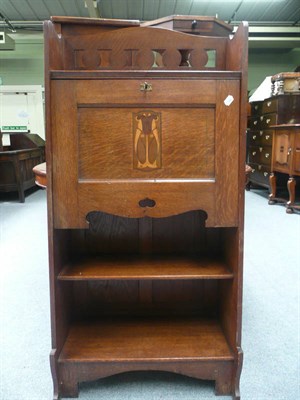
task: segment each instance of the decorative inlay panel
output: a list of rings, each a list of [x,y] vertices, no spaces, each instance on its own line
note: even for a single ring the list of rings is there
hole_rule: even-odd
[[[146,174],[148,179],[213,179],[215,175],[215,161],[214,157],[215,141],[214,121],[215,115],[214,108],[195,107],[190,109],[180,106],[173,108],[166,106],[160,108],[156,107],[150,108],[134,107],[110,106],[100,107],[96,106],[91,107],[85,106],[78,107],[78,176],[80,180],[106,180],[110,175],[112,179],[144,179]],[[142,81],[137,81],[133,86],[140,97],[153,96],[160,86],[160,81],[151,81],[154,90],[148,92],[140,91],[139,85]],[[103,86],[95,84],[94,92],[95,96]],[[70,133],[70,142],[74,143],[74,137]],[[189,132],[188,138],[183,135],[185,131]],[[121,87],[123,82],[118,82]]]
[[[161,168],[161,113],[148,110],[133,113],[133,137],[134,145],[133,168],[140,169],[146,171]]]

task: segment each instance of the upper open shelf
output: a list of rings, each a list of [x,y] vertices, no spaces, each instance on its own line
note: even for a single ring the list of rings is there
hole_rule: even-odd
[[[104,280],[113,279],[117,280],[156,279],[231,279],[234,275],[226,266],[224,262],[216,260],[204,259],[194,256],[161,256],[163,257],[156,256],[148,257],[142,256],[117,255],[103,257],[80,259],[70,263],[60,272],[58,279],[63,280]]]

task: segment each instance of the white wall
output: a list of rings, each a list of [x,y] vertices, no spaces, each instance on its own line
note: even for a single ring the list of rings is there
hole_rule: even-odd
[[[43,104],[43,87],[40,85],[2,85],[0,88],[0,126],[3,133],[8,132],[27,132],[29,129],[31,133],[35,133],[45,139],[44,105]],[[8,144],[7,142],[8,138],[4,136],[4,144]]]

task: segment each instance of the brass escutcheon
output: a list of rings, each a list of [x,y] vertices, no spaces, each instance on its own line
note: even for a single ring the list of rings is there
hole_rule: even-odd
[[[141,83],[140,86],[140,91],[152,91],[152,84],[147,82],[143,82],[145,83]]]

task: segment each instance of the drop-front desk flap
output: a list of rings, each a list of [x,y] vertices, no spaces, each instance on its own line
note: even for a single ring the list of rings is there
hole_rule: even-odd
[[[52,80],[53,115],[52,126],[53,170],[54,219],[56,228],[75,228],[87,226],[86,215],[91,211],[101,211],[127,217],[158,217],[169,216],[191,210],[201,209],[207,212],[207,226],[214,226],[217,215],[218,226],[234,226],[237,222],[237,208],[231,206],[237,202],[238,191],[238,156],[235,150],[239,145],[239,81],[234,79],[226,80],[223,75],[220,79],[195,79],[196,73],[189,75],[183,74],[171,79],[167,72],[163,74],[142,75],[138,80],[127,73],[118,80],[108,73],[104,79],[101,74],[92,80],[80,79],[80,71],[70,79],[67,72]],[[85,79],[88,73],[81,73]]]

